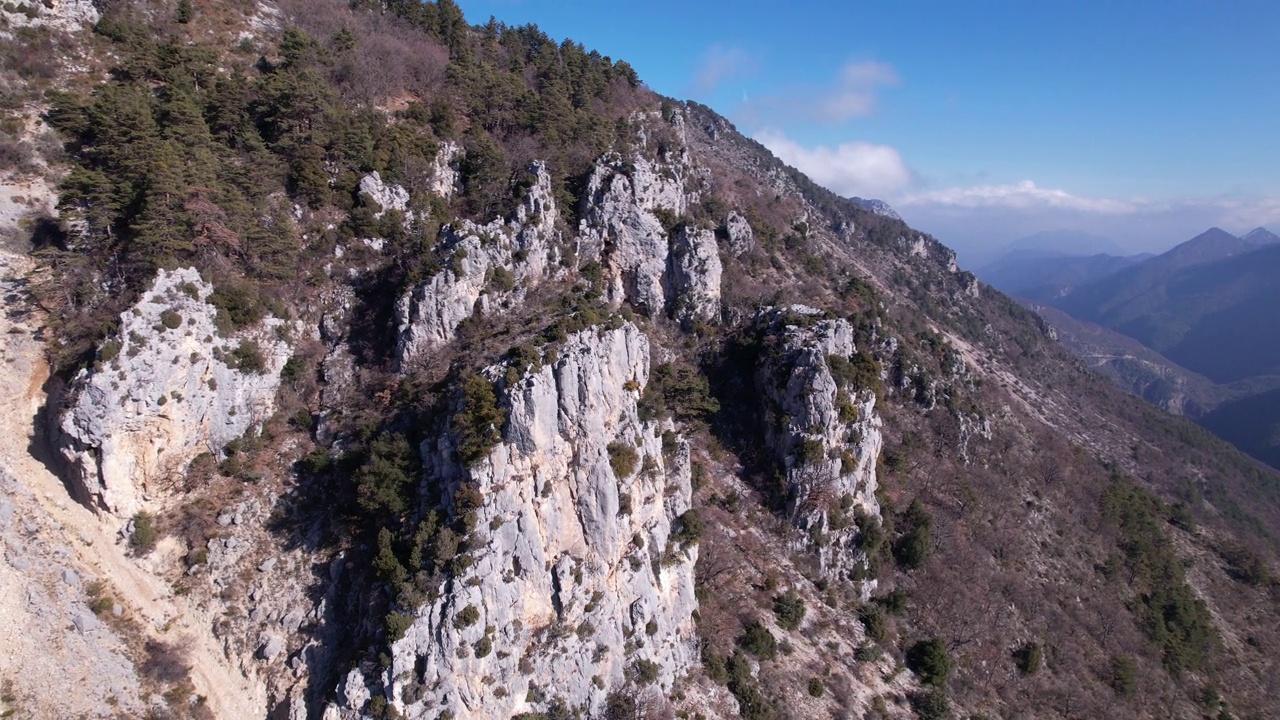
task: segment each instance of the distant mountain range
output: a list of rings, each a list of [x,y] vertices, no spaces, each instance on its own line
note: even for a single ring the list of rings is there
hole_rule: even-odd
[[[1158,256],[1070,255],[1016,248],[978,272],[983,280],[1019,298],[1055,328],[1061,342],[1084,361],[1126,389],[1170,411],[1188,416],[1261,460],[1280,468],[1280,293],[1280,237],[1262,227],[1238,237],[1219,228],[1212,228]]]

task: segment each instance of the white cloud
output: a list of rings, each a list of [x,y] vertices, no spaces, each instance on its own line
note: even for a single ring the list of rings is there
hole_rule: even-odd
[[[916,195],[909,195],[897,201],[903,205],[917,205],[932,204],[968,208],[1000,207],[1021,210],[1050,208],[1102,214],[1126,214],[1135,212],[1147,205],[1141,201],[1080,197],[1063,190],[1039,187],[1033,181],[1024,180],[1018,183],[1002,185],[986,185],[938,190]]]
[[[729,47],[719,44],[714,44],[701,55],[698,68],[690,84],[690,89],[694,94],[705,95],[713,91],[726,80],[754,73],[757,67],[755,59],[746,51],[737,47]]]
[[[874,61],[848,63],[842,70],[838,81],[822,95],[822,99],[815,109],[816,119],[826,122],[841,123],[856,117],[865,117],[872,114],[876,106],[878,92],[881,87],[899,84],[900,78],[890,64]]]
[[[766,130],[756,134],[755,139],[764,145],[785,162],[799,169],[816,182],[843,196],[883,197],[900,192],[911,183],[913,176],[896,149],[889,146],[860,142],[843,143],[834,147],[819,146],[810,148],[797,143],[779,132]]]

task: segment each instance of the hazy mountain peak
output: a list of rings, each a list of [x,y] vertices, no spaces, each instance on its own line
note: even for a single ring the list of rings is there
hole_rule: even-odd
[[[1271,244],[1280,243],[1280,237],[1270,231],[1264,227],[1259,227],[1240,237],[1240,239],[1248,243],[1256,245]]]

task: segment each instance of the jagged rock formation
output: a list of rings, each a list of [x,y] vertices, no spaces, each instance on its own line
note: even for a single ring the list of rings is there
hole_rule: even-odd
[[[846,569],[865,559],[856,555],[858,529],[852,521],[856,512],[880,520],[880,509],[875,494],[877,488],[876,463],[882,448],[881,420],[875,412],[876,394],[872,389],[856,385],[832,372],[832,363],[851,367],[849,358],[856,354],[853,326],[846,320],[828,318],[821,310],[800,305],[765,311],[756,323],[777,342],[774,350],[762,359],[755,381],[772,421],[765,425],[765,439],[772,452],[783,461],[789,493],[788,508],[793,524],[808,532],[825,568]]]
[[[755,247],[754,233],[748,220],[738,212],[730,212],[726,218],[725,227],[729,250],[733,256],[739,257],[751,251]]]
[[[534,180],[522,203],[509,221],[497,219],[483,226],[466,219],[444,229],[439,247],[447,265],[429,281],[403,296],[396,306],[396,320],[399,330],[397,354],[401,364],[410,363],[425,352],[453,340],[459,325],[474,314],[493,312],[520,302],[526,293],[552,270],[558,258],[557,244],[560,236],[557,224],[559,214],[545,163],[537,162],[528,169]]]
[[[118,516],[129,516],[144,506],[149,496],[165,482],[178,476],[196,455],[219,450],[272,413],[281,370],[291,354],[290,346],[276,332],[285,330],[285,321],[273,317],[233,337],[223,337],[217,326],[217,309],[207,302],[214,289],[193,268],[159,272],[151,287],[130,310],[120,315],[119,331],[100,348],[94,368],[82,370],[71,384],[69,404],[60,416],[54,440],[66,464],[70,480],[87,501]]]
[[[359,191],[364,195],[376,203],[379,209],[375,213],[375,217],[381,218],[387,211],[397,211],[403,214],[405,226],[409,227],[414,219],[414,212],[408,208],[410,197],[408,191],[399,185],[384,183],[379,173],[375,171],[364,177],[359,184]]]
[[[662,427],[638,420],[637,401],[649,379],[649,340],[630,322],[615,329],[593,328],[574,335],[562,346],[558,359],[532,371],[502,392],[511,412],[502,443],[471,469],[453,461],[455,439],[447,436],[422,448],[431,473],[450,484],[473,483],[483,499],[474,518],[475,532],[487,537],[473,553],[471,567],[451,579],[438,600],[413,610],[416,619],[403,638],[392,645],[392,663],[380,678],[388,698],[408,718],[431,718],[446,710],[456,719],[501,717],[540,708],[555,698],[571,707],[599,708],[610,690],[639,673],[665,691],[695,660],[693,570],[698,546],[681,537],[681,518],[691,503],[689,448],[682,440],[664,450]],[[360,670],[346,680],[344,709],[331,708],[329,716],[355,717],[370,694]],[[616,457],[633,453],[628,467]]]
[[[607,299],[616,306],[624,302],[653,317],[669,312],[683,322],[714,319],[719,311],[721,265],[713,233],[686,225],[665,227],[660,215],[677,220],[698,197],[695,180],[699,174],[684,154],[665,164],[651,161],[639,154],[626,159],[615,153],[600,159],[588,181],[580,217],[576,252],[585,262],[598,261],[605,269]]]

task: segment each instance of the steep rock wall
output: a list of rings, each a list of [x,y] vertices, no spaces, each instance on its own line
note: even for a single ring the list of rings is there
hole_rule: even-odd
[[[80,371],[70,387],[70,401],[58,420],[54,440],[66,464],[70,481],[87,502],[125,518],[145,506],[147,495],[163,482],[182,472],[196,454],[217,451],[272,414],[281,370],[291,354],[290,346],[274,332],[285,323],[273,317],[234,337],[222,337],[216,326],[217,309],[206,301],[214,290],[193,268],[162,271],[134,307],[121,314],[118,332],[104,343],[94,367]],[[253,353],[255,345],[261,368],[238,370]]]
[[[403,296],[396,305],[396,320],[399,332],[397,355],[402,364],[410,363],[424,353],[453,339],[460,324],[478,311],[482,313],[520,301],[528,288],[547,275],[553,267],[559,234],[556,226],[559,216],[549,174],[544,163],[536,162],[529,169],[535,180],[511,220],[495,220],[485,225],[463,220],[445,229],[440,246],[447,260],[446,266],[431,279]]]
[[[503,717],[546,708],[551,701],[598,710],[608,693],[647,667],[658,690],[664,691],[697,660],[693,619],[696,544],[680,542],[678,532],[691,498],[689,449],[683,441],[664,455],[660,426],[638,420],[636,403],[648,379],[649,343],[629,322],[616,329],[592,328],[570,337],[554,362],[533,371],[502,392],[511,410],[502,443],[470,470],[455,465],[452,437],[422,448],[430,471],[446,483],[473,482],[483,498],[474,527],[487,536],[464,574],[452,578],[437,601],[416,609],[413,625],[392,648],[392,662],[381,680],[389,700],[409,718],[432,718],[447,710],[455,719]],[[327,717],[357,718],[371,690],[359,670],[344,682],[345,708],[331,707]],[[619,477],[609,460],[623,444],[636,452],[635,468]]]
[[[860,560],[856,551],[857,527],[851,522],[854,511],[880,518],[880,509],[874,493],[877,487],[876,462],[882,449],[881,420],[875,412],[876,394],[871,390],[842,383],[832,372],[831,357],[848,358],[856,352],[853,327],[847,320],[827,318],[818,310],[799,305],[769,310],[758,320],[776,340],[776,350],[764,358],[757,372],[756,385],[777,420],[766,424],[766,443],[784,465],[790,497],[788,507],[794,525],[810,532],[810,540],[817,545],[824,568],[848,569]]]

